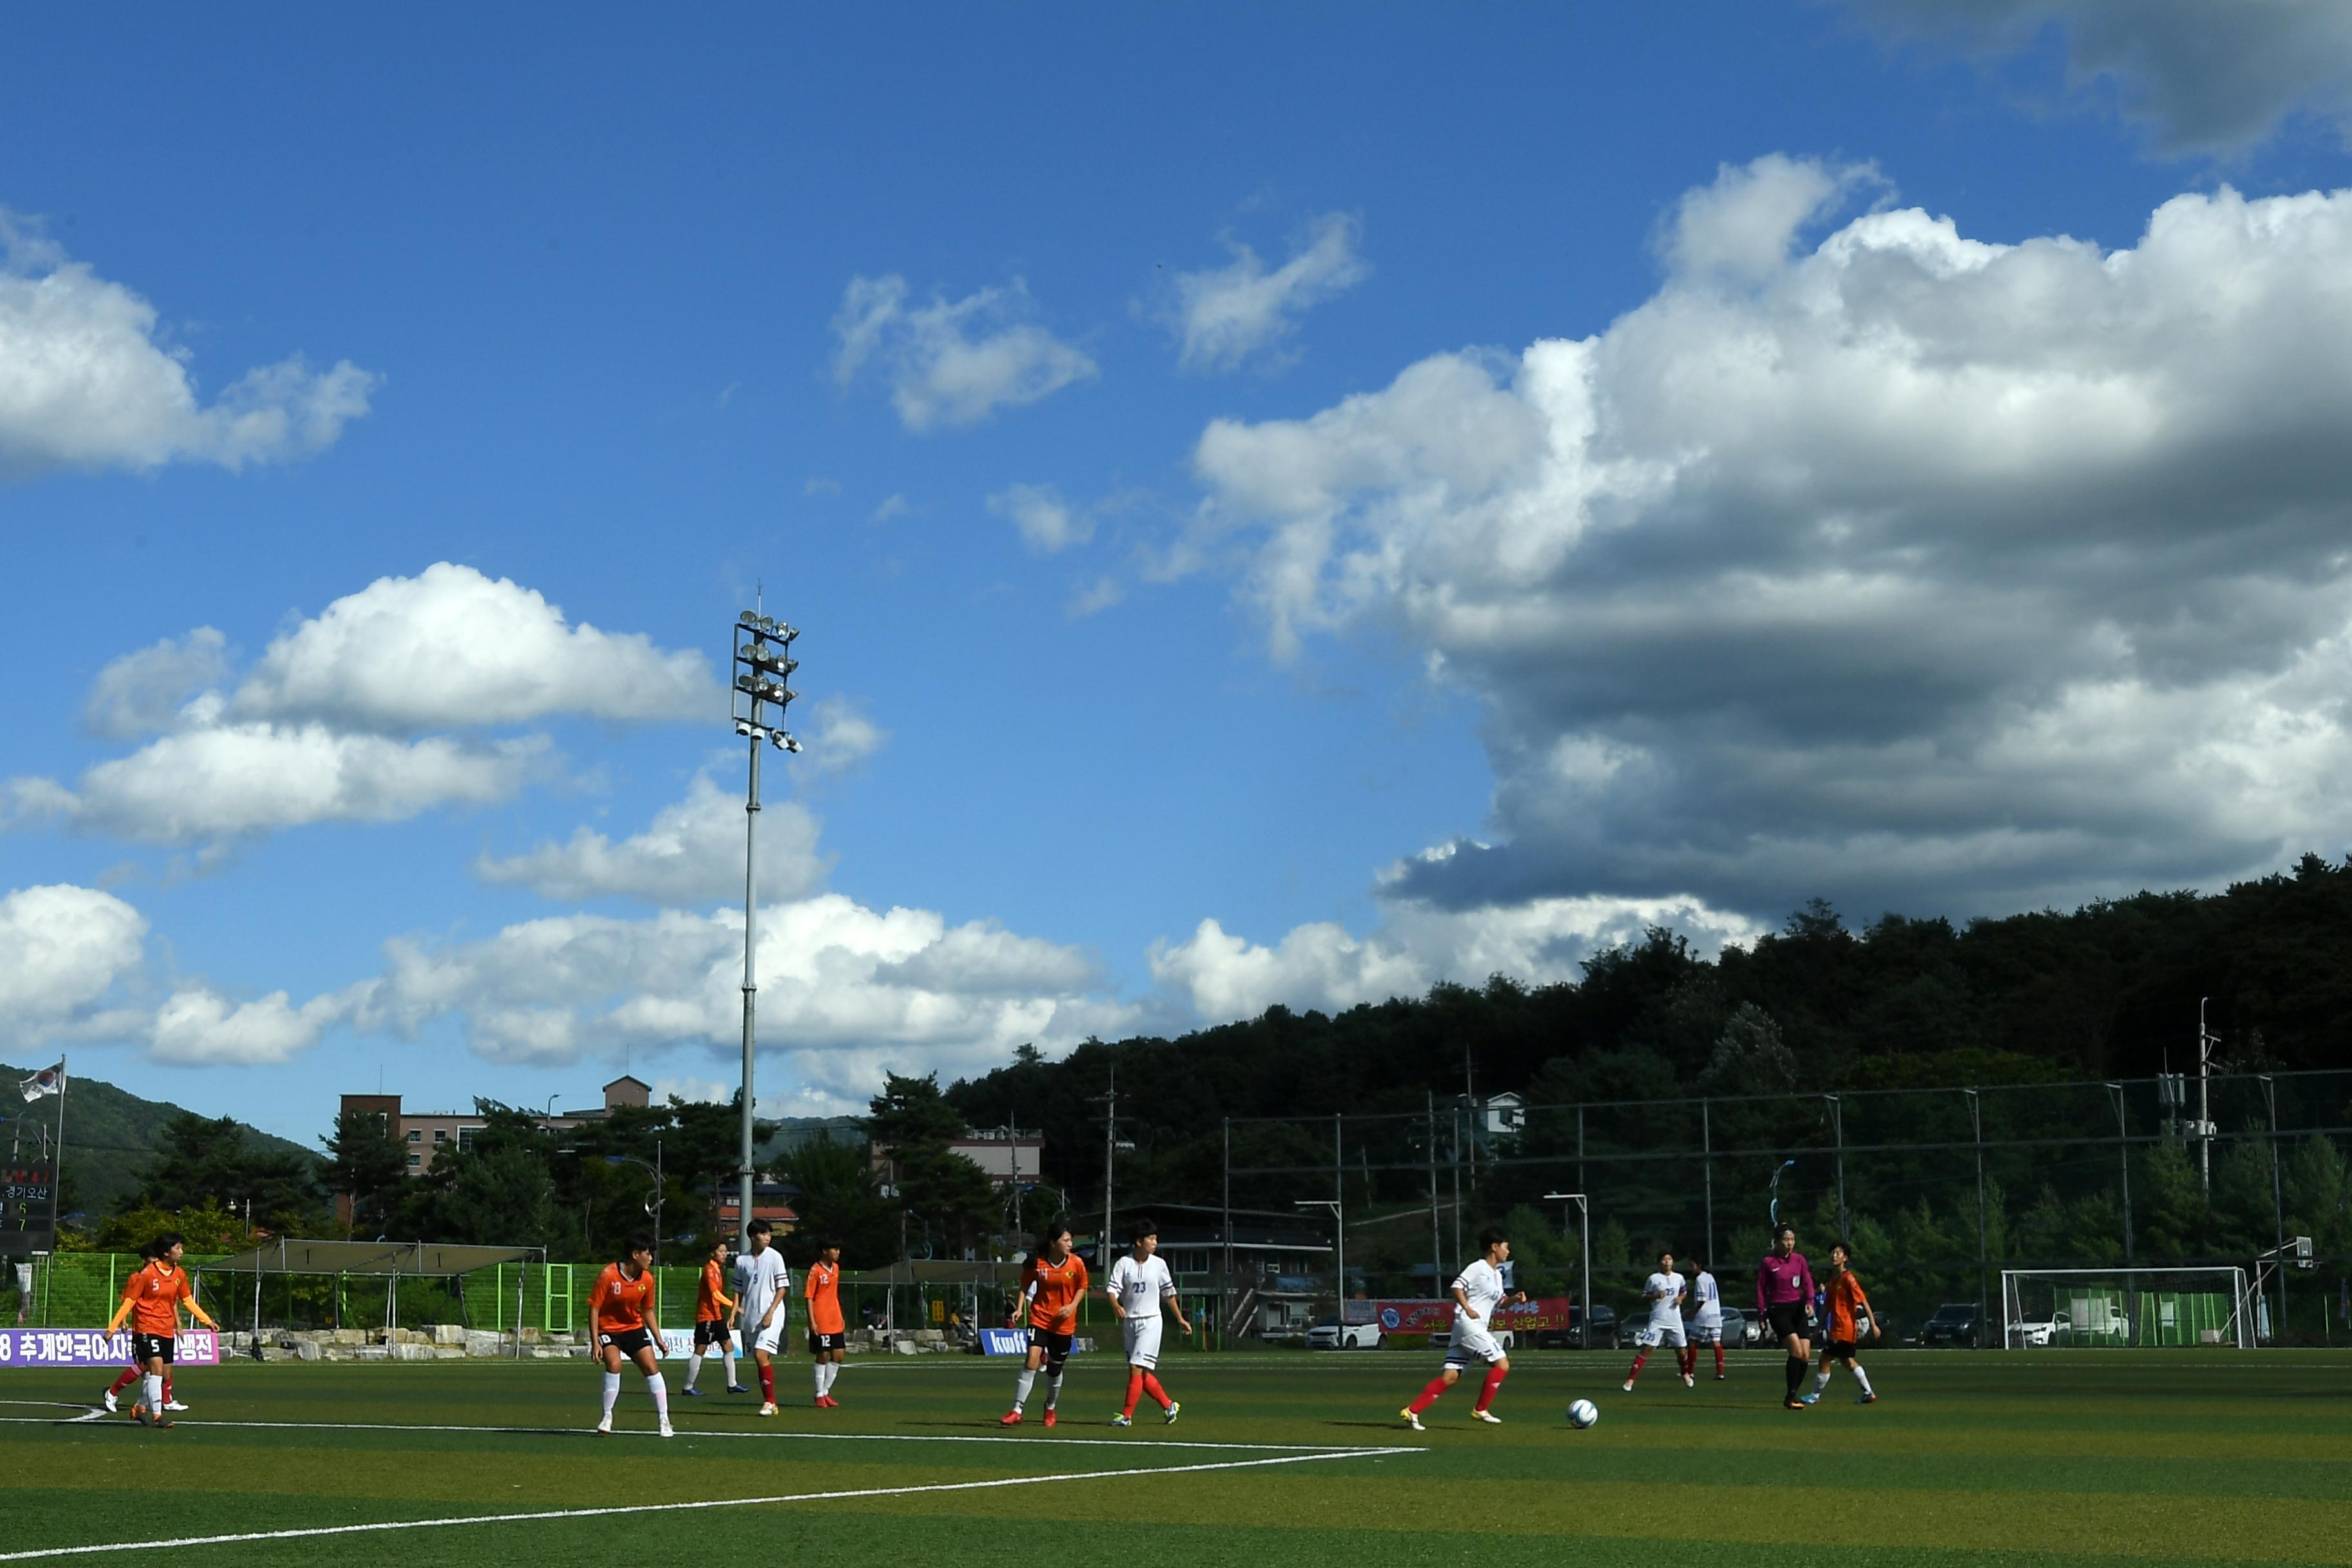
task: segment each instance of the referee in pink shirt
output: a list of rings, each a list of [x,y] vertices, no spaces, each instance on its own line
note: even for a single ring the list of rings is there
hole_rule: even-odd
[[[1806,1258],[1796,1250],[1797,1239],[1793,1226],[1783,1224],[1776,1230],[1774,1250],[1760,1262],[1757,1278],[1758,1313],[1769,1326],[1770,1334],[1781,1342],[1787,1354],[1785,1406],[1791,1409],[1806,1408],[1800,1395],[1811,1357],[1811,1337],[1815,1283]]]

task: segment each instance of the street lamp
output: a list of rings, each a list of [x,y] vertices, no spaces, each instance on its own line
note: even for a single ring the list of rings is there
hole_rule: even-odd
[[[652,1200],[646,1211],[654,1220],[655,1229],[654,1258],[656,1268],[659,1267],[663,1224],[662,1215],[665,1195],[665,1186],[661,1163],[661,1142],[657,1137],[655,1141],[656,1161],[651,1163],[631,1156],[610,1154],[604,1156],[604,1163],[610,1165],[635,1165],[650,1173],[656,1178]]]
[[[751,609],[741,613],[732,626],[730,710],[736,734],[749,740],[749,776],[746,810],[745,921],[742,994],[739,1241],[749,1251],[755,1175],[754,1054],[755,1026],[755,831],[760,805],[761,743],[764,739],[783,752],[799,753],[802,744],[782,727],[787,707],[797,694],[784,684],[798,664],[790,652],[798,629]]]
[[[1334,1228],[1337,1269],[1335,1297],[1338,1321],[1343,1342],[1346,1324],[1346,1287],[1344,1226],[1344,1202],[1340,1199],[1325,1200],[1294,1200],[1295,1206],[1326,1208],[1333,1213],[1335,1223]]]
[[[1582,1316],[1579,1336],[1581,1348],[1589,1350],[1592,1306],[1591,1295],[1590,1229],[1586,1194],[1580,1193],[1554,1193],[1544,1194],[1545,1201],[1573,1202],[1577,1206],[1582,1257]]]

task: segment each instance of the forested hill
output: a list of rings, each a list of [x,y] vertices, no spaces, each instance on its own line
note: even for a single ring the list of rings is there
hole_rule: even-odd
[[[140,1186],[142,1176],[162,1146],[161,1130],[174,1118],[190,1114],[175,1104],[142,1099],[101,1079],[74,1077],[69,1081],[67,1100],[64,1205],[68,1212],[112,1213]],[[15,1118],[26,1112],[17,1085],[39,1068],[0,1064],[0,1117]],[[247,1148],[257,1154],[298,1155],[315,1162],[316,1152],[249,1127],[241,1128]],[[54,1126],[58,1101],[52,1097],[35,1101],[30,1115],[44,1124]]]
[[[1103,1134],[1098,1104],[1116,1063],[1121,1134],[1171,1191],[1204,1191],[1200,1175],[1215,1170],[1221,1118],[1422,1110],[1429,1094],[1462,1094],[1467,1071],[1478,1096],[1516,1089],[1534,1104],[1757,1090],[1988,1084],[2151,1074],[2194,1060],[2199,998],[2233,1068],[2352,1067],[2352,866],[2311,856],[2288,871],[2210,895],[2169,891],[1968,923],[1888,916],[1858,932],[1818,902],[1792,916],[1780,931],[1708,961],[1666,931],[1588,960],[1581,983],[1528,989],[1497,978],[1479,991],[1454,985],[1332,1016],[1275,1007],[1258,1018],[1168,1038],[1091,1042],[1055,1063],[1025,1047],[1013,1065],[952,1086],[947,1097],[972,1125],[1043,1127],[1048,1175],[1083,1187],[1099,1165]]]

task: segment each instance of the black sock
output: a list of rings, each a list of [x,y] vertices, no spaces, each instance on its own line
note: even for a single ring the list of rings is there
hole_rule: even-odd
[[[1792,1356],[1786,1359],[1785,1374],[1788,1397],[1792,1399],[1798,1397],[1808,1365],[1804,1358]]]

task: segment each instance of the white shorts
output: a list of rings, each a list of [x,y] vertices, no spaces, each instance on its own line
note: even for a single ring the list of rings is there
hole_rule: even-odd
[[[1491,1364],[1505,1359],[1506,1352],[1490,1331],[1470,1328],[1457,1321],[1454,1331],[1444,1358],[1444,1365],[1464,1367],[1475,1360]]]
[[[1123,1324],[1127,1360],[1129,1364],[1148,1370],[1155,1370],[1160,1354],[1162,1334],[1162,1319],[1157,1315],[1146,1316],[1129,1315]]]
[[[1692,1343],[1698,1345],[1715,1345],[1722,1343],[1723,1332],[1723,1322],[1719,1316],[1712,1319],[1702,1318],[1693,1321],[1690,1326],[1690,1339]]]
[[[765,1328],[755,1328],[751,1336],[750,1349],[756,1352],[764,1351],[773,1356],[781,1355],[782,1340],[787,1327],[784,1315],[780,1312]]]
[[[1636,1342],[1644,1348],[1655,1348],[1662,1344],[1684,1349],[1687,1342],[1685,1322],[1677,1316],[1670,1319],[1654,1319],[1636,1333]]]

